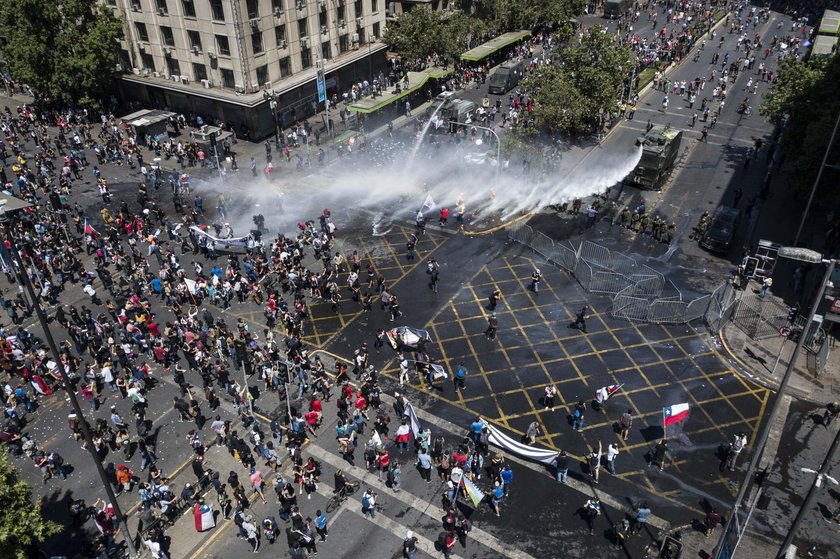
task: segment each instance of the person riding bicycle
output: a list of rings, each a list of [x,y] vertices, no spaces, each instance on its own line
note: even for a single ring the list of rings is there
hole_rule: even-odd
[[[334,493],[344,496],[347,490],[353,487],[353,484],[347,480],[342,470],[337,470],[334,475],[334,487],[335,485]]]

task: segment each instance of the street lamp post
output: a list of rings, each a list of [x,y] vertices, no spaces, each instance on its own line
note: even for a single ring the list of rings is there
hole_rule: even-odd
[[[279,150],[281,134],[278,110],[279,109],[278,94],[273,89],[263,92],[263,97],[268,102],[273,114],[275,129],[275,145]]]
[[[64,391],[75,413],[80,419],[80,428],[86,444],[85,446],[92,458],[104,490],[112,506],[116,517],[124,532],[124,537],[131,557],[137,557],[137,550],[127,524],[126,518],[122,512],[99,457],[96,452],[89,426],[85,418],[73,387],[66,375],[59,352],[49,326],[46,315],[35,293],[29,277],[21,263],[14,236],[11,230],[10,218],[5,209],[6,200],[0,200],[0,223],[3,227],[3,232],[9,244],[11,261],[17,264],[18,280],[25,286],[30,297],[39,322],[42,328],[56,366]]]
[[[799,510],[777,555],[777,559],[784,559],[788,548],[793,540],[804,515],[809,511],[818,490],[822,485],[824,477],[837,484],[837,480],[827,475],[826,471],[830,465],[834,463],[834,457],[840,443],[840,431],[839,429],[818,471],[802,468],[807,473],[815,473],[815,479],[803,504]]]
[[[745,476],[724,527],[723,533],[714,556],[715,559],[721,559],[727,536],[733,522],[737,523],[737,517],[743,501],[750,486],[767,442],[774,419],[777,415],[800,353],[805,342],[809,329],[825,291],[828,282],[834,270],[837,260],[824,260],[822,254],[809,249],[790,247],[781,247],[777,253],[781,257],[817,264],[829,264],[806,319],[805,328],[798,340],[790,359],[778,389],[778,393],[767,418],[762,427],[754,447],[754,451]],[[746,529],[746,524],[738,535],[738,542]],[[731,551],[726,557],[732,557]]]

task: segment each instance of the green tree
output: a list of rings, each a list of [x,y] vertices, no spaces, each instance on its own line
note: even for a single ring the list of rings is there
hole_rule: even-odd
[[[628,48],[616,45],[611,35],[603,32],[599,25],[585,34],[580,44],[576,42],[562,46],[557,53],[552,65],[543,67],[533,76],[526,79],[523,83],[524,88],[532,94],[536,101],[531,120],[519,134],[524,136],[545,134],[554,135],[564,132],[576,132],[586,127],[597,123],[603,111],[609,111],[615,104],[616,96],[629,76],[629,71],[631,56]]]
[[[840,56],[836,55],[828,57],[814,56],[806,61],[787,59],[780,66],[774,86],[765,96],[759,108],[760,113],[776,124],[785,123],[782,141],[790,167],[789,180],[793,186],[804,191],[811,189],[826,149],[836,117],[840,111]],[[834,172],[829,170],[823,177],[821,186],[824,194],[827,186],[832,183],[828,175]],[[840,142],[835,140],[834,152],[840,152]]]
[[[3,513],[0,517],[0,557],[7,558],[26,559],[28,548],[61,531],[61,526],[54,522],[46,520],[41,516],[41,502],[33,502],[31,489],[25,481],[21,480],[15,467],[9,462],[7,452],[0,448],[0,509]]]
[[[401,55],[410,59],[421,58],[434,54],[442,54],[442,48],[449,39],[444,37],[441,13],[432,10],[426,6],[418,6],[402,14],[393,22],[389,22],[382,40],[393,50]]]
[[[37,96],[56,98],[68,103],[87,104],[95,102],[112,84],[117,60],[118,41],[122,36],[122,26],[110,9],[94,0],[0,0],[0,32],[7,39],[2,54],[13,77],[29,85]]]

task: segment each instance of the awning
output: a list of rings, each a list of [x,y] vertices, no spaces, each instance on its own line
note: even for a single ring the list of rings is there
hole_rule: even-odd
[[[530,31],[515,31],[503,34],[470,50],[465,52],[460,56],[461,60],[478,62],[498,51],[531,35]]]
[[[431,67],[419,72],[407,72],[406,77],[408,78],[409,88],[402,89],[403,80],[400,81],[401,93],[384,92],[382,96],[376,97],[367,97],[356,102],[349,106],[348,110],[354,112],[368,114],[375,112],[420,89],[430,79],[437,79],[445,77],[453,73],[453,69],[447,69],[439,67]]]

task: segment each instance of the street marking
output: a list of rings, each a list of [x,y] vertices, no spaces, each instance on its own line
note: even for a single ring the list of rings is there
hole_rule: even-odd
[[[338,469],[350,473],[370,487],[375,487],[388,492],[387,495],[438,521],[446,514],[444,510],[431,503],[403,491],[397,492],[389,491],[385,483],[376,476],[357,466],[350,465],[337,456],[322,448],[314,445],[308,449],[310,454]],[[470,533],[470,537],[476,541],[488,547],[499,551],[511,559],[536,559],[530,555],[512,546],[479,528],[474,526]]]
[[[349,509],[353,514],[370,522],[392,533],[399,539],[404,541],[408,528],[392,520],[381,513],[377,514],[374,518],[364,515],[360,510],[354,509]],[[436,556],[441,553],[435,549],[435,542],[412,530],[414,537],[417,538],[416,547],[419,550],[431,556]],[[450,557],[458,559],[462,559],[462,556],[452,553]],[[324,494],[319,487],[319,493]],[[332,494],[328,490],[325,494]],[[402,541],[401,540],[400,545],[402,549]]]
[[[778,411],[772,420],[767,441],[763,450],[760,462],[760,468],[764,469],[768,468],[774,464],[783,433],[784,427],[792,400],[792,396],[788,394],[784,394],[780,402]],[[756,441],[749,441],[754,444]]]

